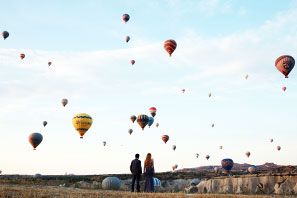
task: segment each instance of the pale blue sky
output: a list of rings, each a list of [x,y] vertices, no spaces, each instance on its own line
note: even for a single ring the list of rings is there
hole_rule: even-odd
[[[180,169],[205,165],[218,165],[222,158],[229,157],[238,163],[262,164],[266,162],[273,162],[281,164],[297,164],[295,157],[297,150],[295,142],[297,135],[297,118],[295,104],[297,97],[297,76],[294,69],[287,80],[274,68],[274,60],[280,55],[289,54],[297,58],[297,4],[290,0],[236,1],[206,0],[188,1],[177,0],[165,1],[52,1],[48,2],[32,1],[9,1],[1,4],[0,13],[1,22],[0,31],[6,30],[10,32],[10,38],[0,41],[0,107],[1,111],[0,168],[4,173],[34,174],[38,172],[42,174],[64,174],[65,172],[79,174],[128,173],[130,162],[136,152],[140,153],[142,161],[148,151],[152,153],[157,171],[170,171],[173,164],[178,164]],[[154,105],[158,110],[155,121],[161,123],[159,128],[152,127],[141,131],[137,124],[131,124],[129,118],[131,114],[149,113],[147,109]],[[73,115],[82,112],[90,114],[94,120],[93,125],[82,140],[72,126],[71,120]],[[32,132],[42,132],[45,141],[34,152],[27,140],[28,135]],[[177,48],[170,59],[163,48],[163,41],[173,38],[177,41]],[[130,13],[130,21],[125,25],[120,17],[125,13]],[[64,97],[69,99],[69,105],[63,108],[59,101]],[[168,134],[170,138],[166,146],[161,140],[162,134]],[[19,58],[19,53],[25,53],[26,57],[22,62]],[[127,34],[132,38],[127,45],[124,39]],[[45,129],[42,125],[43,119],[49,121]],[[246,158],[245,151],[251,151],[251,158]],[[136,63],[133,67],[129,64],[131,59],[135,59]],[[127,133],[130,126],[134,131],[131,136]],[[282,146],[282,151],[276,152],[276,145]],[[54,62],[49,70],[47,66],[48,61]],[[280,88],[285,85],[288,90],[284,93]],[[180,92],[181,88],[187,89],[185,95]],[[102,141],[107,141],[107,147],[102,147]],[[211,155],[208,161],[203,157],[207,154]],[[269,138],[275,138],[273,144],[269,143]],[[177,147],[175,152],[171,148],[174,143]],[[249,74],[249,80],[244,79],[245,74]],[[195,153],[199,153],[200,157],[196,160]],[[224,149],[219,151],[219,145],[223,145]],[[211,123],[215,123],[215,127],[211,129]],[[208,98],[210,90],[213,96]]]

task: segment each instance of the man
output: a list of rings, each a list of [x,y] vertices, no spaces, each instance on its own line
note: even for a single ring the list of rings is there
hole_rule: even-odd
[[[130,170],[132,174],[133,175],[132,180],[131,192],[134,192],[134,187],[136,181],[136,188],[137,192],[140,192],[140,185],[139,183],[142,172],[141,161],[139,159],[139,154],[135,154],[135,158],[136,159],[132,160],[130,167]]]

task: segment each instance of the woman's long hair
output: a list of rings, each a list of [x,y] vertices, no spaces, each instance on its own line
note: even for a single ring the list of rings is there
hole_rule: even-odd
[[[146,156],[145,162],[144,163],[144,167],[152,167],[153,165],[153,161],[151,157],[151,153],[148,153]]]

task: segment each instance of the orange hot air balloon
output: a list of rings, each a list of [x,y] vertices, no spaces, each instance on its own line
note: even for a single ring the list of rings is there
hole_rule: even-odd
[[[175,40],[171,39],[167,40],[164,42],[164,48],[167,52],[169,55],[170,57],[172,54],[175,50],[177,46],[177,44]]]
[[[130,61],[133,66],[135,64],[135,60],[132,60]]]
[[[143,131],[146,125],[147,125],[149,121],[149,117],[147,115],[141,114],[143,115],[138,115],[137,120],[137,122],[142,129]]]
[[[21,53],[20,56],[21,59],[24,59],[25,58],[25,54],[23,53]]]
[[[161,137],[164,143],[166,144],[169,139],[169,136],[168,135],[164,135]]]
[[[286,77],[284,78],[288,78],[288,76],[291,71],[294,67],[295,63],[295,61],[293,57],[289,55],[284,55],[280,56],[280,57],[276,59],[275,64],[276,68]]]

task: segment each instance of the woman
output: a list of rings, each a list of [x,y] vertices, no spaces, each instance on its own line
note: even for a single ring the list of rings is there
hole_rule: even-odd
[[[154,165],[153,160],[151,156],[151,153],[148,153],[145,160],[144,165],[145,184],[144,189],[145,192],[154,192],[154,184],[153,177],[155,173],[154,169]]]

